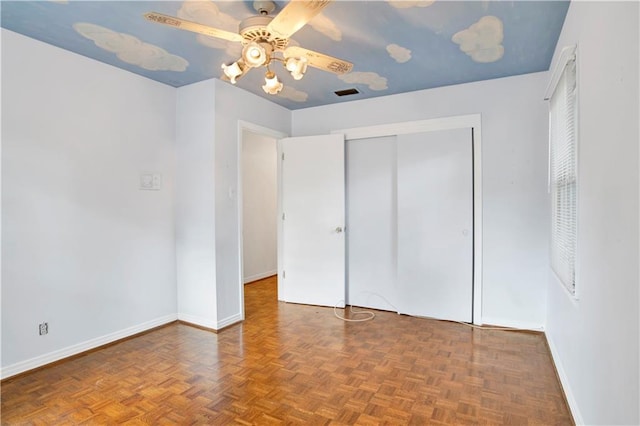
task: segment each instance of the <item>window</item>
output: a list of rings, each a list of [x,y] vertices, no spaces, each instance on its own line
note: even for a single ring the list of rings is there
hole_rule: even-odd
[[[576,285],[575,274],[575,266],[577,243],[577,160],[576,155],[577,133],[577,107],[576,50],[574,46],[563,50],[557,69],[552,78],[549,101],[550,107],[550,182],[552,225],[551,240],[551,267],[570,293],[575,296]]]

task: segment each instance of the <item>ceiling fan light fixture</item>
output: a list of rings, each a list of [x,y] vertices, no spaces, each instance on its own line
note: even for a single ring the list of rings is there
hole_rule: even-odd
[[[265,85],[262,86],[263,90],[268,94],[274,95],[280,92],[283,87],[283,83],[279,82],[277,77],[274,72],[268,71],[265,75]]]
[[[236,84],[236,78],[241,76],[244,72],[246,67],[244,65],[241,60],[237,61],[230,65],[227,65],[223,63],[221,67],[224,73],[229,79],[232,84]]]
[[[275,17],[270,15],[276,8],[275,0],[254,0],[254,8],[260,14],[248,17],[239,22],[238,31],[234,32],[151,11],[143,16],[149,21],[207,36],[242,44],[241,58],[234,62],[222,64],[223,73],[221,79],[236,85],[238,79],[246,74],[253,68],[266,67],[265,83],[262,87],[267,94],[277,94],[283,89],[283,85],[269,67],[273,61],[280,61],[295,80],[303,79],[308,66],[339,75],[352,71],[353,64],[337,58],[297,46],[289,46],[291,36],[306,25],[334,0],[290,0]]]
[[[259,67],[263,65],[268,62],[268,56],[270,52],[268,52],[264,45],[254,41],[247,44],[243,49],[242,53],[242,57],[245,63],[250,67]]]
[[[305,71],[306,73],[308,61],[306,57],[294,58],[296,57],[291,57],[286,60],[285,66],[295,80],[299,80],[303,78]]]

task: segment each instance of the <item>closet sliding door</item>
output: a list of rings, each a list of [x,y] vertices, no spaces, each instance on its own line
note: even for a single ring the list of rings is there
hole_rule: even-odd
[[[398,311],[405,314],[468,322],[472,322],[473,292],[473,177],[472,130],[469,128],[397,135],[397,271]]]
[[[396,135],[387,137],[367,138],[347,141],[346,146],[347,251],[347,303],[351,305],[393,311],[397,310],[396,266],[397,250],[396,205]]]

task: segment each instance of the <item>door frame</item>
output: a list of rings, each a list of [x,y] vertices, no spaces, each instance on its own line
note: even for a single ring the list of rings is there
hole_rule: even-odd
[[[237,192],[236,196],[238,217],[238,257],[239,295],[241,320],[245,319],[243,255],[243,220],[244,216],[243,205],[243,159],[242,157],[244,132],[247,131],[267,137],[276,139],[277,151],[278,160],[281,156],[280,139],[290,136],[282,132],[242,120],[238,120],[237,129],[237,138],[238,142],[237,149]],[[276,182],[277,188],[277,208],[280,215],[281,213],[281,179],[280,162],[278,161],[278,166]],[[280,272],[281,253],[280,252],[280,233],[281,221],[277,220],[277,237],[278,243],[277,256],[278,268]],[[280,294],[280,284],[278,284],[278,294]]]
[[[473,167],[473,215],[472,296],[472,323],[478,325],[483,324],[482,319],[482,180],[481,155],[482,151],[481,136],[481,114],[463,115],[415,121],[402,122],[345,129],[335,130],[330,133],[344,133],[345,143],[351,140],[424,132],[465,128],[471,128],[473,137],[472,149]]]

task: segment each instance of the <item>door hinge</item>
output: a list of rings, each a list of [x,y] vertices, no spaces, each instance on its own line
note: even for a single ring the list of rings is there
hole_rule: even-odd
[[[284,151],[282,154],[282,159],[284,162],[285,156]]]
[[[282,220],[285,220],[285,213],[283,212],[282,216]]]
[[[282,278],[285,279],[286,277],[286,272],[284,269],[282,273]]]

